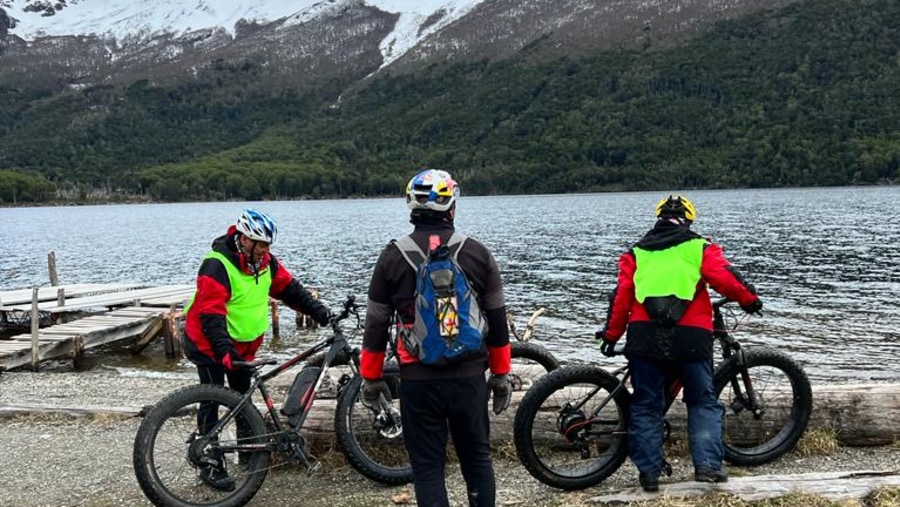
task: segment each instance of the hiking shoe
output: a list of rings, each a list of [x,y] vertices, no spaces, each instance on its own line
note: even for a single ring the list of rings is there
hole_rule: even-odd
[[[723,483],[728,481],[728,476],[726,471],[721,469],[717,470],[706,468],[695,468],[694,480],[698,482],[715,483]]]
[[[203,483],[214,489],[221,491],[233,491],[235,488],[235,481],[228,473],[221,462],[217,464],[205,464],[200,467],[200,478]]]
[[[659,489],[659,481],[658,476],[652,476],[641,473],[639,476],[639,482],[642,488],[646,492],[657,492]]]

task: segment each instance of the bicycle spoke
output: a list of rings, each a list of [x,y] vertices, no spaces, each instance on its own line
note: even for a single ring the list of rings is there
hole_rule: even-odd
[[[409,466],[409,461],[402,435],[402,428],[389,422],[386,413],[380,417],[357,401],[352,407],[348,416],[350,430],[361,451],[372,460],[388,468]],[[399,402],[395,400],[391,406],[391,416],[399,422]]]
[[[544,466],[560,476],[579,477],[590,475],[605,465],[606,461],[613,458],[625,441],[626,422],[623,414],[618,413],[615,403],[608,403],[597,414],[593,414],[607,397],[609,392],[592,383],[574,383],[552,392],[541,404],[534,420],[531,434],[535,453]],[[591,392],[596,392],[593,396],[588,397]]]
[[[790,430],[792,423],[793,391],[790,379],[785,372],[778,368],[766,366],[756,366],[748,371],[755,399],[751,400],[746,386],[740,377],[736,378],[735,386],[730,384],[724,389],[720,398],[725,408],[723,439],[728,446],[743,450],[752,450],[756,453],[766,452],[765,446],[769,442],[780,443],[779,433]]]

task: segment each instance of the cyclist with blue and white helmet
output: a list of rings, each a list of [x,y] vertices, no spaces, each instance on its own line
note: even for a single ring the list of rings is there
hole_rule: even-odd
[[[493,412],[500,413],[509,406],[510,388],[507,376],[510,369],[510,348],[504,296],[499,268],[489,250],[477,240],[467,237],[457,251],[456,260],[471,284],[488,325],[483,348],[451,363],[438,365],[422,363],[414,350],[415,344],[407,345],[402,334],[397,346],[401,379],[399,392],[404,440],[411,462],[417,503],[422,506],[440,507],[449,505],[445,481],[446,447],[451,434],[466,484],[470,506],[494,506],[496,494],[489,435],[488,400],[493,397]],[[382,251],[376,263],[369,287],[365,329],[361,354],[360,372],[364,380],[361,392],[362,404],[375,407],[380,396],[390,399],[391,393],[382,376],[392,317],[396,312],[403,326],[410,327],[415,323],[415,299],[417,271],[410,266],[396,241],[392,241]],[[423,253],[447,244],[455,234],[454,218],[460,191],[456,181],[446,171],[430,169],[416,174],[406,187],[406,202],[414,229],[409,236]],[[485,378],[486,369],[493,374],[488,382]]]
[[[226,234],[214,240],[211,251],[203,258],[196,280],[197,288],[193,299],[185,310],[185,355],[196,365],[201,384],[224,385],[226,376],[230,387],[242,393],[250,389],[251,375],[249,370],[232,369],[233,361],[252,361],[270,324],[269,297],[278,299],[294,310],[313,316],[322,325],[328,324],[332,312],[311,294],[269,250],[277,237],[277,225],[270,216],[253,209],[245,209]],[[206,485],[219,490],[231,490],[236,486],[228,471],[224,459],[216,463],[203,464],[200,468],[200,478]],[[201,435],[217,421],[215,407],[201,405],[198,415]]]

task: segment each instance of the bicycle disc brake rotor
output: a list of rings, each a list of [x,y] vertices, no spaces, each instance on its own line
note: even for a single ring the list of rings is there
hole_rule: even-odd
[[[402,426],[400,423],[400,414],[391,408],[389,413],[383,410],[377,415],[373,424],[374,429],[384,438],[393,439],[402,435]]]
[[[525,382],[521,376],[517,374],[510,372],[508,376],[508,379],[511,385],[512,391],[518,391],[522,390]]]
[[[221,450],[218,446],[218,442],[208,437],[199,437],[193,433],[186,443],[188,443],[188,460],[191,465],[196,468],[202,465],[217,465],[223,454]]]
[[[581,410],[573,410],[566,408],[560,414],[557,421],[558,431],[567,439],[572,442],[582,440],[582,431],[585,425],[587,419]]]

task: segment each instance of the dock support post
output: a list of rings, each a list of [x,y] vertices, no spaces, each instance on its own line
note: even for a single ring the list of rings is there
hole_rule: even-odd
[[[84,342],[83,337],[79,335],[73,338],[73,349],[72,353],[73,361],[73,366],[75,371],[82,371],[84,367]]]
[[[38,286],[33,286],[31,316],[31,331],[32,339],[31,362],[32,371],[38,371],[39,355],[39,321],[40,317],[38,309]]]
[[[57,303],[59,307],[65,306],[65,289],[61,287],[57,291]]]
[[[303,313],[298,311],[295,318],[296,325],[298,329],[302,328],[315,329],[318,327],[318,324],[312,316]],[[314,299],[319,300],[319,294],[317,289],[309,289]]]
[[[51,251],[48,255],[48,266],[50,282],[51,286],[58,286],[59,282],[57,274],[56,265],[55,251]]]
[[[169,311],[165,314],[166,326],[165,324],[163,336],[165,353],[167,358],[174,358],[181,357],[182,354],[181,339],[177,324],[178,314],[177,306],[172,304]]]

